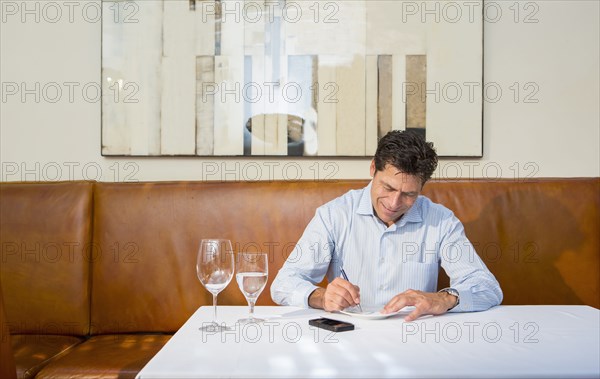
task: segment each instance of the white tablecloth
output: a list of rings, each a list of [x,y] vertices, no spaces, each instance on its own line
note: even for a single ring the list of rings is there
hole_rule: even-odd
[[[299,378],[369,377],[373,378],[390,377],[554,377],[559,378],[600,377],[600,310],[585,306],[500,306],[484,312],[472,313],[451,313],[439,316],[429,316],[407,323],[399,316],[382,320],[364,320],[317,310],[288,307],[256,307],[256,315],[268,320],[263,324],[242,326],[235,321],[247,315],[247,307],[219,306],[219,319],[234,327],[234,331],[219,333],[202,332],[198,329],[212,318],[212,307],[201,307],[146,366],[139,374],[137,378],[235,378],[239,377],[262,378],[294,377]],[[355,326],[355,331],[334,333],[308,326],[308,319],[326,317],[352,322]]]

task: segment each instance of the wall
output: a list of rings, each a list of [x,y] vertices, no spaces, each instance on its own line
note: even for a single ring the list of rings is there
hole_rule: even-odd
[[[2,1],[1,46],[1,76],[2,88],[0,142],[1,180],[63,180],[87,178],[108,181],[139,180],[239,180],[368,178],[369,159],[315,159],[311,160],[170,158],[108,158],[100,156],[100,102],[94,100],[100,79],[101,26],[97,16],[98,2]],[[600,176],[599,1],[531,1],[527,2],[487,2],[484,41],[484,81],[488,89],[484,111],[484,157],[479,159],[441,161],[436,177],[503,177],[507,178]],[[448,15],[440,8],[441,19]]]

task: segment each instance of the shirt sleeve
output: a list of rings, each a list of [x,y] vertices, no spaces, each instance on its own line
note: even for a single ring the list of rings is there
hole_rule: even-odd
[[[459,292],[460,300],[459,305],[451,310],[451,312],[466,312],[486,310],[501,303],[503,296],[499,283],[477,254],[472,244],[466,237],[462,223],[452,214],[449,223],[449,227],[442,240],[440,247],[441,266],[450,278],[450,286]]]
[[[308,308],[308,297],[314,290],[318,288],[317,284],[321,282],[328,270],[335,247],[331,234],[330,214],[325,207],[320,207],[311,221],[307,226],[301,238],[275,278],[271,286],[271,296],[274,302],[281,305],[288,305]]]

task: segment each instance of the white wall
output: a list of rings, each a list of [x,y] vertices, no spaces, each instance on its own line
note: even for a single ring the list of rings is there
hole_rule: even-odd
[[[2,88],[0,142],[1,181],[88,178],[109,181],[133,179],[140,180],[202,180],[337,179],[368,178],[369,159],[330,159],[308,160],[278,159],[132,158],[108,158],[100,156],[100,101],[87,101],[81,90],[87,83],[88,97],[95,97],[94,90],[100,83],[100,54],[101,24],[94,21],[98,2],[93,2],[83,11],[87,3],[55,2],[63,15],[53,24],[57,7],[46,2],[1,0],[1,76]],[[489,2],[484,38],[484,81],[490,89],[484,111],[484,155],[482,159],[442,160],[437,177],[555,177],[600,176],[600,126],[599,1],[535,1],[515,3],[511,2]],[[34,89],[36,81],[40,83],[40,100],[36,102],[35,94],[22,95],[25,88]],[[56,103],[50,102],[56,95],[54,82],[64,91]],[[22,8],[25,3],[35,13],[27,15]],[[538,103],[524,102],[528,94]],[[502,96],[497,99],[494,89],[502,89]],[[74,88],[73,99],[69,99],[69,86]],[[502,15],[496,14],[499,3]]]

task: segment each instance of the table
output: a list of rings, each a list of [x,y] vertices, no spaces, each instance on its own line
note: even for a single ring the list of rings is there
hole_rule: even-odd
[[[200,307],[152,360],[142,370],[136,378],[195,378],[210,377],[241,378],[245,377],[262,378],[307,378],[458,377],[554,377],[559,378],[600,377],[600,310],[587,306],[499,306],[484,312],[468,313],[450,313],[438,316],[427,316],[412,322],[404,322],[401,315],[382,320],[365,320],[319,310],[272,306],[256,307],[256,316],[266,318],[266,322],[254,325],[236,325],[236,319],[247,316],[247,307],[219,306],[219,320],[235,327],[232,331],[220,333],[201,332],[198,327],[211,320],[212,307]],[[334,333],[308,325],[308,319],[326,317],[352,322],[355,326],[355,331]]]

